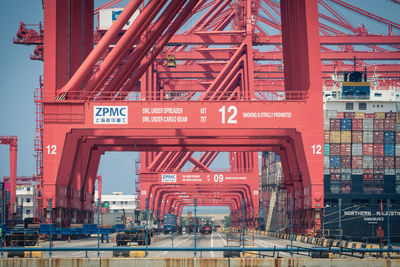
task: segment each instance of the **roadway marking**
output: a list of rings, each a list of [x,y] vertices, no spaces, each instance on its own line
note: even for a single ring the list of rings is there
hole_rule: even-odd
[[[221,240],[224,242],[225,246],[227,245],[227,241],[226,243],[225,238],[224,240],[219,232],[218,233],[218,234]]]
[[[211,247],[214,247],[213,240],[213,231],[211,231]],[[211,257],[214,257],[214,251],[210,251]]]
[[[257,243],[260,245],[262,246],[260,247],[264,247],[264,245],[260,242],[264,242],[271,245],[271,246],[275,245],[276,247],[285,248],[284,246],[277,245],[274,243],[268,242],[264,240],[259,240],[254,242]],[[283,252],[279,251],[279,253],[287,255],[289,257],[291,257],[290,253]]]
[[[173,247],[176,247],[190,239],[192,236],[189,236],[189,237],[183,240],[182,241],[175,244],[174,245]],[[161,257],[159,256],[164,255],[168,253],[169,252],[171,251],[166,251],[157,256],[155,257]]]

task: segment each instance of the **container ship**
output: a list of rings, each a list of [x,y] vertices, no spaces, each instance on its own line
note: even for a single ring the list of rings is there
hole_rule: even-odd
[[[343,240],[378,242],[378,228],[383,230],[383,239],[387,239],[389,217],[390,240],[394,242],[400,241],[400,187],[400,91],[398,86],[381,86],[376,76],[367,77],[367,72],[354,71],[334,76],[332,86],[324,88],[323,92],[324,112],[324,205],[322,223],[322,228],[318,234],[331,238],[338,238],[341,233]],[[283,231],[288,232],[290,225],[290,217],[288,196],[283,184],[282,169],[279,155],[272,152],[264,152],[260,182],[266,231]],[[339,213],[341,217],[341,232],[339,225]],[[389,208],[387,204],[389,198]]]

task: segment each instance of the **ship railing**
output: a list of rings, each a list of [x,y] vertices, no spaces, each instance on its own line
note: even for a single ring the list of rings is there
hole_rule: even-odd
[[[338,99],[355,100],[366,100],[370,99],[370,96],[364,95],[341,95]]]

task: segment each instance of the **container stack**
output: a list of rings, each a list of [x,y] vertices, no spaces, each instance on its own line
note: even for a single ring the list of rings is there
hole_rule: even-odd
[[[396,181],[396,192],[400,194],[400,113],[390,112],[362,113],[364,112],[338,112],[333,110],[329,110],[324,112],[324,172],[325,176],[329,181],[331,193],[346,194],[357,191],[352,190],[352,183],[356,175],[362,182],[362,187],[363,193],[378,194],[383,193],[384,189],[384,181],[387,176],[395,177]]]

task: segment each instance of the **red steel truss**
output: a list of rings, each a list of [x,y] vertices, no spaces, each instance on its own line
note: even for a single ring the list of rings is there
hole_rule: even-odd
[[[273,151],[281,155],[285,189],[294,201],[294,223],[296,231],[303,232],[320,227],[320,216],[323,200],[323,156],[321,150],[323,142],[321,79],[328,79],[331,74],[352,68],[348,61],[356,57],[358,61],[383,60],[399,60],[399,37],[392,34],[397,24],[358,10],[337,0],[331,1],[388,25],[390,36],[370,35],[365,28],[353,26],[337,13],[327,1],[305,0],[282,0],[280,5],[271,0],[211,0],[153,0],[147,1],[131,0],[108,30],[96,32],[96,45],[93,49],[93,16],[96,11],[91,0],[44,0],[44,31],[31,32],[22,23],[15,42],[38,45],[36,59],[44,50],[44,84],[42,97],[43,113],[42,150],[44,147],[42,182],[44,211],[52,198],[54,222],[60,225],[91,221],[93,217],[93,193],[100,157],[106,151],[140,151],[140,197],[149,198],[151,207],[160,218],[166,211],[180,214],[183,206],[195,197],[199,198],[199,205],[228,205],[235,215],[240,208],[237,201],[246,200],[246,226],[255,227],[259,203],[259,185],[257,151]],[[398,64],[369,65],[367,70],[383,77],[398,79]],[[213,171],[210,166],[220,152],[229,152],[229,171],[225,173]],[[244,182],[216,182],[206,177],[234,177],[234,173],[246,178]],[[137,9],[141,12],[127,30],[121,30]],[[178,180],[185,175],[199,176],[202,182]],[[266,25],[281,31],[282,35],[267,35]],[[329,12],[330,16],[318,14],[318,3]],[[189,161],[193,166],[191,172],[184,172],[183,168]],[[192,154],[197,151],[204,152],[198,160]],[[370,50],[356,50],[358,45],[368,46]],[[205,200],[217,192],[214,202]],[[179,195],[186,191],[188,196],[180,200]],[[229,197],[229,201],[218,200],[221,196]],[[103,7],[107,7],[119,1],[112,1]],[[342,29],[332,28],[331,23]]]

